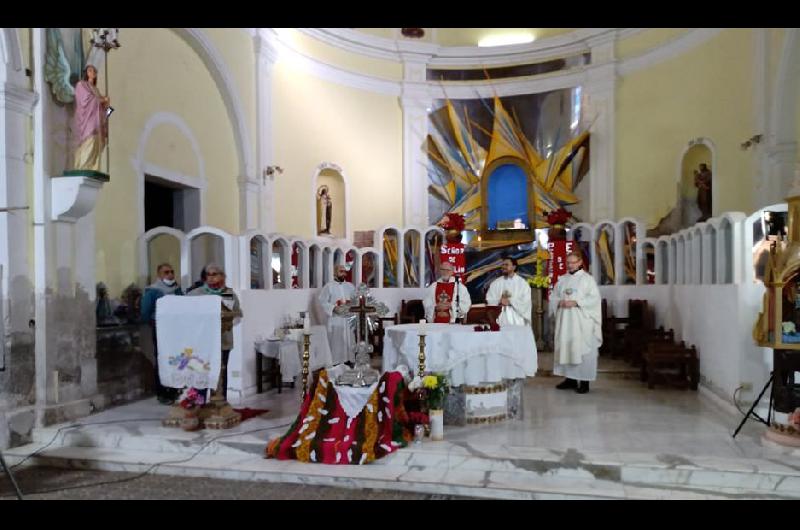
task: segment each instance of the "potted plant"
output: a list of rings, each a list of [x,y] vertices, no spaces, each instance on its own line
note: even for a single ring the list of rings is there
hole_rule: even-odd
[[[415,377],[409,385],[410,390],[420,389],[424,391],[425,395],[425,400],[428,407],[428,415],[430,423],[430,435],[432,440],[443,440],[443,409],[446,395],[449,391],[449,382],[444,374],[430,374],[423,377]]]

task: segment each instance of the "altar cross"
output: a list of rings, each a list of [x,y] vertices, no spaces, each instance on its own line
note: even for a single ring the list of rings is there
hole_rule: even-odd
[[[359,304],[351,307],[349,312],[358,314],[358,326],[357,331],[358,337],[358,341],[367,341],[366,332],[366,318],[367,314],[376,312],[377,308],[374,306],[366,305],[366,300],[364,296],[359,296]]]

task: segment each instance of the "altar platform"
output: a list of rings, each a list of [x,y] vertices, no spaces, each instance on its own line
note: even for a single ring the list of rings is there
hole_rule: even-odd
[[[25,462],[79,468],[160,473],[171,475],[422,492],[510,499],[681,499],[800,498],[800,451],[764,444],[761,439],[764,427],[749,421],[735,440],[730,437],[740,418],[704,392],[685,392],[666,389],[649,390],[638,381],[603,372],[602,359],[600,376],[586,396],[554,389],[560,378],[540,377],[526,379],[523,394],[525,417],[497,424],[445,427],[445,441],[411,445],[368,465],[334,466],[262,458],[268,440],[285,432],[296,416],[300,401],[299,389],[266,392],[250,399],[243,406],[270,409],[266,415],[251,419],[228,431],[185,432],[159,425],[167,409],[151,398],[95,414],[73,426],[63,425],[34,430],[35,442],[3,452],[11,465],[36,450],[42,453]]]

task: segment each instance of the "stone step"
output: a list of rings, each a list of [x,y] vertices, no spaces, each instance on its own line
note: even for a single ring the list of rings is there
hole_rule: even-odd
[[[670,458],[665,455],[621,453],[615,454],[583,454],[571,449],[567,451],[532,447],[478,446],[472,444],[427,441],[419,445],[412,445],[367,466],[329,466],[263,459],[267,439],[283,433],[286,427],[273,427],[258,433],[186,433],[177,429],[138,427],[143,433],[138,436],[111,430],[112,425],[100,430],[87,428],[63,430],[53,442],[54,429],[42,429],[36,434],[38,442],[6,451],[6,459],[13,465],[35,450],[41,453],[25,462],[45,465],[141,472],[157,463],[159,473],[280,482],[308,482],[323,485],[338,485],[362,478],[370,483],[353,487],[403,489],[411,483],[431,488],[408,490],[501,498],[709,498],[800,498],[800,473],[794,468],[766,460],[719,459],[710,457]]]
[[[539,470],[512,468],[487,470],[458,466],[453,467],[405,465],[395,463],[391,465],[341,466],[307,464],[291,461],[268,460],[258,456],[224,455],[199,455],[190,460],[178,456],[116,449],[103,450],[81,447],[61,447],[44,450],[42,454],[30,459],[29,463],[67,468],[121,471],[138,473],[148,472],[171,475],[285,483],[298,483],[342,487],[425,492],[502,499],[719,499],[742,498],[798,498],[800,494],[787,491],[765,491],[748,487],[714,487],[691,483],[669,486],[665,484],[634,482],[584,473],[543,473]],[[10,454],[7,458],[12,466],[20,457]]]

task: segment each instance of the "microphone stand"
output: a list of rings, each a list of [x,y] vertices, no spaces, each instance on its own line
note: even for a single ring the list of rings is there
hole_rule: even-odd
[[[460,288],[459,290],[460,282],[460,277],[457,275],[455,275],[455,288],[456,294],[455,292],[456,308],[456,316],[455,323],[461,324],[461,318],[460,299]]]

